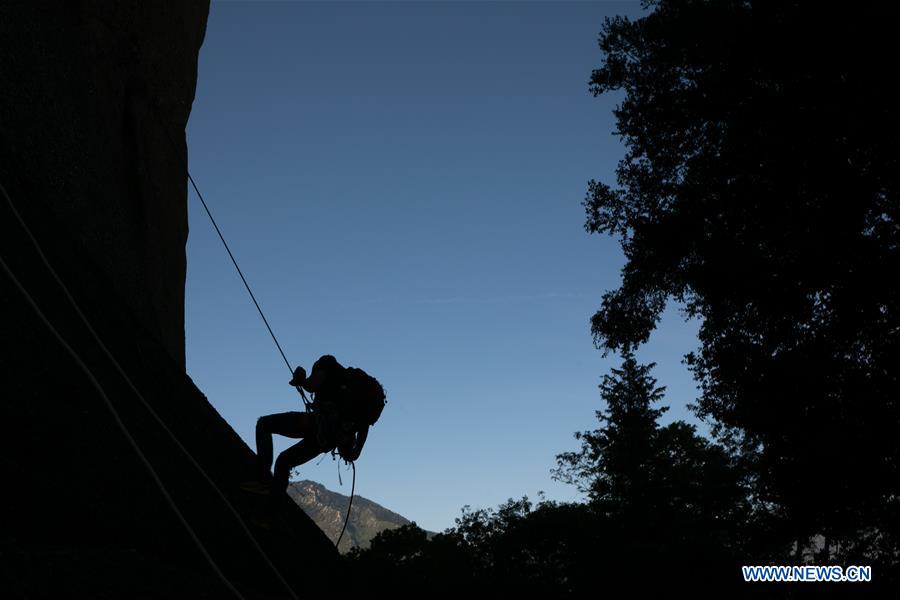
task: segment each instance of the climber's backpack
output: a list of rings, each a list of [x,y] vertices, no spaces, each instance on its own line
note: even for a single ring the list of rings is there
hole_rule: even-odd
[[[359,425],[374,425],[379,418],[386,403],[384,390],[378,381],[361,369],[347,366],[345,373],[346,392],[342,409],[344,420],[353,422]]]

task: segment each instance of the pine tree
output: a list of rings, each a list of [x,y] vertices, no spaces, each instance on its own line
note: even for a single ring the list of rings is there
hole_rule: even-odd
[[[655,364],[639,365],[632,353],[626,353],[621,367],[604,376],[599,386],[601,398],[606,402],[606,410],[595,411],[602,428],[596,430],[577,432],[574,437],[582,442],[580,450],[557,455],[558,468],[554,470],[554,478],[574,485],[589,498],[590,502],[606,514],[623,518],[634,517],[649,510],[651,501],[649,495],[655,467],[658,432],[657,420],[668,408],[652,408],[664,396],[664,388],[656,385],[656,379],[649,374]]]
[[[618,523],[627,538],[648,543],[667,552],[676,552],[680,544],[697,544],[718,548],[737,545],[748,520],[747,494],[740,471],[724,448],[699,436],[694,426],[679,420],[661,427],[658,421],[669,407],[654,407],[663,398],[665,390],[650,373],[656,363],[639,364],[631,352],[625,352],[621,367],[604,376],[599,387],[606,409],[595,411],[601,428],[574,434],[581,443],[580,450],[558,454],[554,478],[574,485],[588,497],[589,502],[596,511]]]

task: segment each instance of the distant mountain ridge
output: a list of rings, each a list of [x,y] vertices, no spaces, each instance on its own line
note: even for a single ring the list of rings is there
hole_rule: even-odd
[[[323,531],[332,542],[336,541],[342,528],[350,497],[329,490],[319,483],[308,480],[290,482],[287,493]],[[396,528],[410,523],[410,520],[372,501],[358,495],[354,497],[350,519],[338,550],[344,554],[356,545],[366,549],[374,537],[383,530]]]

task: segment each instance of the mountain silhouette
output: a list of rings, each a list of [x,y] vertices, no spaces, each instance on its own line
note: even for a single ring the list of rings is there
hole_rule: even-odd
[[[308,480],[294,481],[289,485],[288,494],[324,532],[332,542],[336,542],[346,517],[349,497],[327,489],[322,484]],[[367,548],[374,537],[382,531],[410,524],[410,520],[366,498],[355,495],[349,521],[339,547],[340,552],[345,553],[355,546]],[[428,531],[429,538],[433,533]]]

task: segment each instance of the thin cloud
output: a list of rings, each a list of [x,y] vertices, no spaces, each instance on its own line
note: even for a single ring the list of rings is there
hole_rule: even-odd
[[[473,296],[454,296],[423,298],[397,297],[388,297],[357,299],[350,302],[352,304],[401,304],[424,305],[467,304],[480,304],[550,300],[564,300],[590,297],[594,295],[584,292],[545,292],[536,294],[493,295]]]

